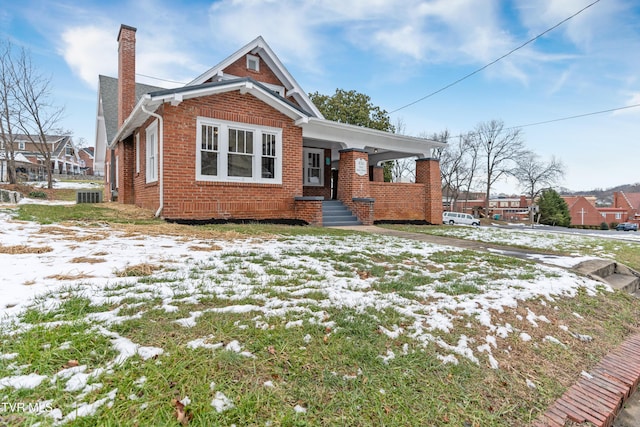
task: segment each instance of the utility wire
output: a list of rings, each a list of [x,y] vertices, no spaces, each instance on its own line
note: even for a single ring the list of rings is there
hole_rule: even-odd
[[[545,124],[567,120],[595,115],[600,114],[617,111],[633,108],[640,107],[640,102],[639,104],[635,104],[627,106],[614,108],[576,115],[555,119],[539,122],[538,122],[517,126],[512,127],[508,129],[514,129]]]
[[[601,0],[596,0],[565,19],[541,33],[525,42],[512,50],[478,69],[441,88],[412,102],[407,104],[392,111],[388,114],[391,114],[406,108],[433,96],[463,81],[493,65],[508,56],[540,38],[576,16],[599,2]]]
[[[640,107],[640,103],[636,104],[620,107],[586,113],[570,116],[538,122],[531,123],[522,125],[505,128],[505,130],[512,130],[519,129],[527,127],[534,126],[551,123],[573,119],[596,115],[628,109]],[[451,136],[451,138],[462,138],[465,136],[474,136],[479,133],[473,132],[468,132],[463,135]]]
[[[182,84],[186,84],[187,83],[183,82],[172,80],[155,77],[143,74],[137,73],[135,74],[138,76],[139,76],[153,79],[172,83]]]

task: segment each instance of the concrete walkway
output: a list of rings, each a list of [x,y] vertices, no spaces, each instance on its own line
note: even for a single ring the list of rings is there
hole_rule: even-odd
[[[599,427],[640,427],[640,392],[638,388],[640,381],[640,333],[631,336],[617,348],[613,350],[597,365],[592,370],[593,374],[591,378],[581,378],[571,387],[539,417],[532,427],[594,426]],[[468,240],[388,229],[375,226],[346,226],[337,228],[395,237],[479,251],[494,252],[509,256],[541,262],[540,258],[534,255],[543,255],[550,260],[553,256],[539,250],[513,248],[501,245]]]

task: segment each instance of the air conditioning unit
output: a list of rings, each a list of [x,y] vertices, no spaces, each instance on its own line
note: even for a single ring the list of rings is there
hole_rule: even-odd
[[[76,192],[76,203],[80,204],[81,203],[101,203],[103,200],[103,192],[100,190],[80,190]]]

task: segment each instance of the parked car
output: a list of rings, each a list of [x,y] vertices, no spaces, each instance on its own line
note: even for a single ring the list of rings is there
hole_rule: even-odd
[[[624,222],[626,223],[621,223],[616,226],[616,230],[619,231],[637,231],[638,229],[638,224],[634,223]]]
[[[476,226],[480,226],[480,220],[476,218],[469,214],[462,213],[456,212],[443,212],[443,223],[452,225],[457,224],[463,224]]]

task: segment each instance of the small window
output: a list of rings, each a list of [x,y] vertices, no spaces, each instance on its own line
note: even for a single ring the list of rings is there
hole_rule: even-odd
[[[146,133],[146,183],[155,182],[158,180],[158,137],[157,139],[158,132],[157,121],[147,128]]]
[[[247,69],[250,70],[254,71],[259,72],[259,59],[257,56],[251,55],[247,55]]]
[[[22,141],[18,143],[18,149],[21,150],[25,150],[26,146],[25,142],[22,142]]]
[[[219,129],[217,126],[203,125],[201,128],[201,143],[200,170],[202,175],[209,176],[218,176],[218,156],[219,148],[218,143]]]
[[[304,148],[304,185],[309,186],[324,186],[324,168],[322,163],[322,159],[324,152],[322,149],[316,149]]]
[[[135,162],[136,160],[135,172],[138,173],[140,172],[140,134],[136,132],[135,139]]]

